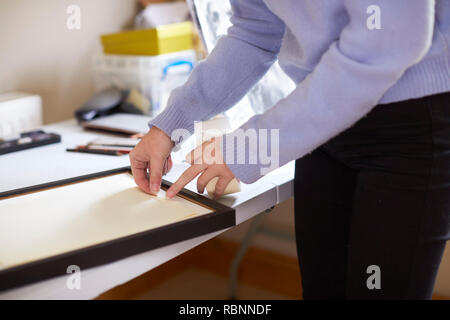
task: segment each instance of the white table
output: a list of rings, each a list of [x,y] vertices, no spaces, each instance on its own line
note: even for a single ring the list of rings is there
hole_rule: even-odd
[[[54,132],[62,135],[62,143],[24,151],[7,155],[0,156],[0,193],[6,191],[99,172],[129,166],[128,156],[116,157],[84,154],[68,153],[64,149],[87,143],[95,138],[109,136],[102,133],[83,131],[74,120],[47,125],[43,129],[49,132]],[[227,230],[223,230],[132,256],[112,263],[81,271],[81,290],[69,290],[66,283],[69,275],[62,276],[0,293],[0,299],[91,299],[108,290],[131,280],[199,245]],[[236,222],[239,224],[253,217],[259,213],[293,196],[294,165],[291,163],[278,169],[251,185],[242,185],[242,192],[229,196],[219,201],[236,209]],[[180,150],[174,157],[174,166],[172,170],[164,179],[173,182],[189,166],[180,161],[188,150]],[[186,188],[196,192],[195,182],[191,182]]]

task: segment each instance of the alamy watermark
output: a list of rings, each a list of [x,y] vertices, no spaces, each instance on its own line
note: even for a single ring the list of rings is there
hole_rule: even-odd
[[[69,274],[69,275],[66,281],[66,285],[69,290],[81,290],[81,270],[79,266],[75,265],[71,265],[67,267],[66,273]]]
[[[379,266],[377,265],[371,265],[367,267],[366,272],[366,273],[371,275],[367,278],[366,285],[369,290],[380,290],[381,288],[381,270]]]
[[[381,8],[377,5],[370,5],[367,9],[366,11],[369,16],[368,17],[366,21],[366,25],[369,30],[379,30],[382,28],[381,21]]]
[[[280,166],[280,129],[258,129],[250,128],[246,130],[240,128],[228,134],[218,129],[204,129],[202,123],[196,123],[194,127],[194,132],[196,144],[199,147],[204,142],[212,142],[205,145],[204,148],[195,148],[193,164],[226,164],[231,165],[235,164],[258,165],[260,168],[260,174],[265,175]],[[171,138],[174,141],[183,141],[188,139],[190,135],[190,131],[183,129],[178,129],[173,131]]]
[[[80,6],[76,5],[69,5],[66,10],[66,12],[68,16],[66,21],[66,25],[67,29],[72,30],[80,30],[81,28],[81,10]]]

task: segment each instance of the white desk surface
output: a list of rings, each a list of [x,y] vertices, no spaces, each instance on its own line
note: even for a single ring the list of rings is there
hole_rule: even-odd
[[[65,149],[86,143],[99,137],[109,136],[103,133],[85,131],[78,126],[74,120],[47,125],[43,129],[49,132],[59,133],[62,137],[62,143],[0,156],[0,193],[6,191],[108,170],[129,166],[128,156],[117,157],[85,154],[67,153]],[[81,270],[81,290],[68,290],[66,283],[69,275],[59,277],[0,293],[0,299],[91,299],[110,289],[129,281],[201,244],[225,231],[220,231],[139,254],[108,264],[86,270]],[[253,217],[259,213],[293,196],[294,163],[290,164],[278,169],[251,185],[243,185],[240,193],[228,196],[219,201],[236,209],[237,225]],[[163,178],[172,182],[189,166],[180,161],[189,150],[180,150],[174,156],[174,168]],[[195,182],[191,182],[186,188],[196,192]]]

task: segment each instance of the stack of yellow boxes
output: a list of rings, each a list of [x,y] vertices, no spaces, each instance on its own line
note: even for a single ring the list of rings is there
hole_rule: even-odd
[[[139,30],[123,32],[113,34],[103,35],[101,38],[105,55],[106,54],[148,55],[152,56],[193,49],[193,27],[191,22],[184,22],[174,24],[166,25],[153,29]]]

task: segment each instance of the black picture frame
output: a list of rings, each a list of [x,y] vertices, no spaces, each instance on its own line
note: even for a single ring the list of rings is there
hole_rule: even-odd
[[[35,261],[10,268],[0,270],[0,291],[6,290],[67,274],[67,268],[72,265],[76,265],[83,270],[109,263],[151,250],[231,227],[236,225],[235,210],[196,193],[183,189],[178,195],[188,200],[211,209],[212,213],[207,214],[120,238]],[[121,168],[102,172],[14,190],[0,193],[0,201],[8,198],[80,182],[126,172],[131,173],[130,167]],[[166,189],[172,186],[170,182],[163,180],[162,188]]]

